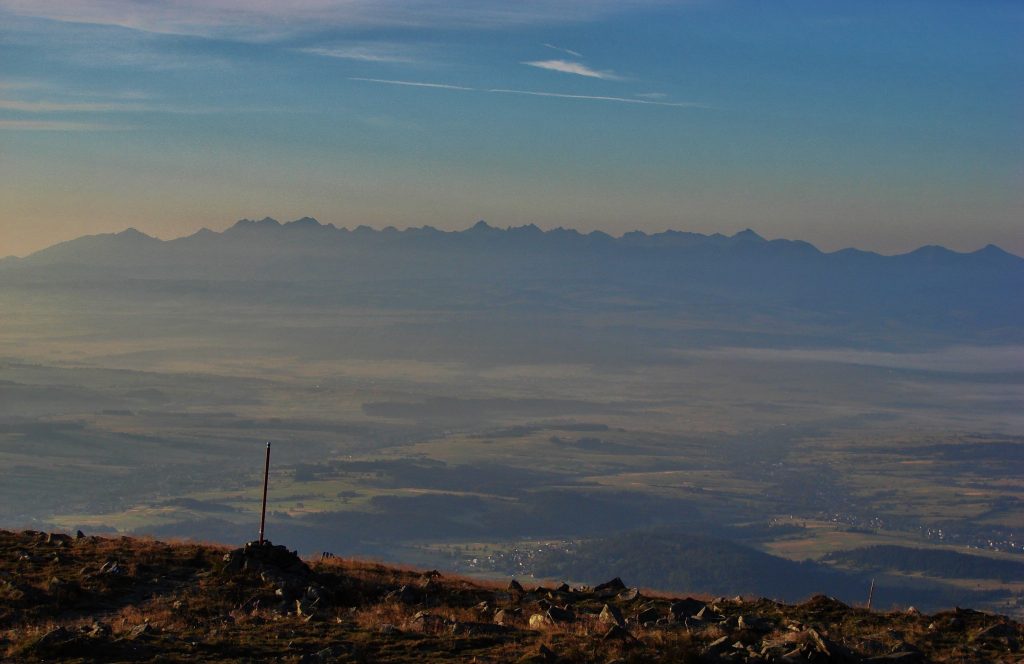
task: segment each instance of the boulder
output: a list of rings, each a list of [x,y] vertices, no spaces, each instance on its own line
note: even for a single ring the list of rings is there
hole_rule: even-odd
[[[529,625],[530,629],[543,629],[553,623],[546,614],[536,613],[538,614],[532,614],[529,619]]]
[[[249,542],[244,547],[230,551],[224,555],[224,572],[232,573],[244,570],[259,571],[270,570],[300,576],[306,576],[310,574],[311,570],[295,551],[292,551],[281,545],[273,545],[268,539],[261,544],[257,542]]]
[[[651,607],[641,611],[635,615],[635,622],[642,625],[647,625],[652,623],[656,623],[658,619],[662,617],[662,613],[655,607]]]
[[[594,592],[612,591],[616,593],[626,589],[627,587],[619,577],[615,577],[614,579],[600,584],[593,588]]]
[[[741,630],[750,630],[760,632],[770,632],[774,627],[769,621],[755,617],[746,615],[740,615],[737,619],[737,628]]]
[[[621,627],[625,627],[625,621],[621,612],[617,607],[607,604],[605,604],[599,616],[599,621],[606,624],[612,624]]]
[[[705,603],[692,598],[687,598],[674,601],[670,606],[670,613],[678,620],[687,617],[694,616],[706,607]]]
[[[546,614],[553,623],[569,623],[574,622],[576,618],[575,614],[572,610],[562,607],[552,606],[547,610]]]

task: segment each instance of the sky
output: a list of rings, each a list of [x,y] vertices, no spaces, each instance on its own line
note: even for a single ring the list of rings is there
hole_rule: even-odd
[[[23,255],[70,238],[132,227],[162,238],[179,237],[205,227],[220,230],[243,218],[311,216],[341,226],[466,228],[481,218],[499,227],[529,224],[610,232],[678,230],[730,234],[749,227],[770,238],[805,239],[828,251],[851,246],[894,254],[932,243],[967,252],[992,243],[1024,256],[1024,2],[999,2],[639,0],[294,0],[0,0],[0,255]]]

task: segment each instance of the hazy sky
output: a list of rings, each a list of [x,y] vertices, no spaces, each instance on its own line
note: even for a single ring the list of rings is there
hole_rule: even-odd
[[[968,251],[992,242],[1024,255],[1024,2],[773,1],[509,0],[181,0],[0,0],[0,255],[22,254],[86,233],[117,231],[129,226],[166,238],[229,225],[240,217],[316,218],[339,225],[467,227],[481,217],[494,225],[568,226],[618,233],[635,228],[733,232],[750,226],[765,236],[807,239],[824,249],[853,246],[895,253],[933,242]]]

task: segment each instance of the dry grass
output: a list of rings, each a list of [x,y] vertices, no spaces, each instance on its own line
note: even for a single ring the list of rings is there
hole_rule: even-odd
[[[979,612],[949,612],[933,616],[870,612],[820,597],[790,607],[766,600],[722,601],[712,607],[733,622],[700,626],[667,620],[672,597],[651,590],[630,601],[599,596],[591,592],[508,594],[503,581],[481,582],[458,576],[439,576],[418,568],[339,558],[309,561],[309,571],[224,571],[224,547],[192,542],[166,543],[148,539],[110,538],[50,539],[43,534],[0,532],[0,660],[13,662],[82,658],[93,661],[298,661],[304,655],[329,651],[332,661],[393,662],[548,662],[553,651],[561,662],[697,662],[711,643],[723,636],[778,654],[796,648],[814,648],[817,639],[865,656],[889,653],[914,644],[936,662],[1018,662],[1024,634],[1018,624]],[[605,640],[610,626],[597,618],[604,602],[616,603],[628,621],[626,633]],[[549,603],[570,608],[576,620],[530,627],[530,615],[544,612]],[[762,632],[737,628],[740,615],[762,619]],[[667,619],[641,625],[633,618],[646,608]],[[495,612],[506,608],[504,627],[494,626]],[[101,573],[115,562],[117,573]]]

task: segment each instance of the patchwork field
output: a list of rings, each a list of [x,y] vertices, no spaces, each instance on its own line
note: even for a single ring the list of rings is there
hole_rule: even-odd
[[[443,307],[248,305],[164,292],[144,302],[135,290],[120,299],[89,290],[74,297],[55,287],[0,286],[5,318],[0,328],[0,521],[8,526],[185,537],[236,543],[253,538],[256,528],[264,444],[273,441],[268,528],[273,537],[309,553],[325,550],[475,573],[542,574],[541,565],[584,583],[587,570],[616,571],[614,558],[577,568],[568,563],[582,542],[603,543],[645,532],[672,539],[664,571],[651,570],[652,585],[711,544],[686,545],[694,535],[732,543],[775,561],[812,564],[829,591],[860,602],[872,577],[885,587],[884,601],[938,608],[959,602],[1019,613],[1020,584],[835,563],[828,554],[879,544],[946,550],[1000,560],[1020,556],[1024,509],[1024,368],[1019,347],[960,348],[970,371],[956,361],[956,348],[870,353],[718,346],[709,327],[695,343],[697,323],[657,315],[637,321],[603,311],[531,317],[532,331],[471,310]],[[636,326],[628,345],[600,342],[628,324]],[[523,555],[532,543],[543,542],[543,557]],[[646,335],[661,344],[642,349],[633,343]],[[569,352],[581,330],[585,354]],[[742,553],[742,565],[770,564]],[[673,343],[666,330],[691,332]]]

